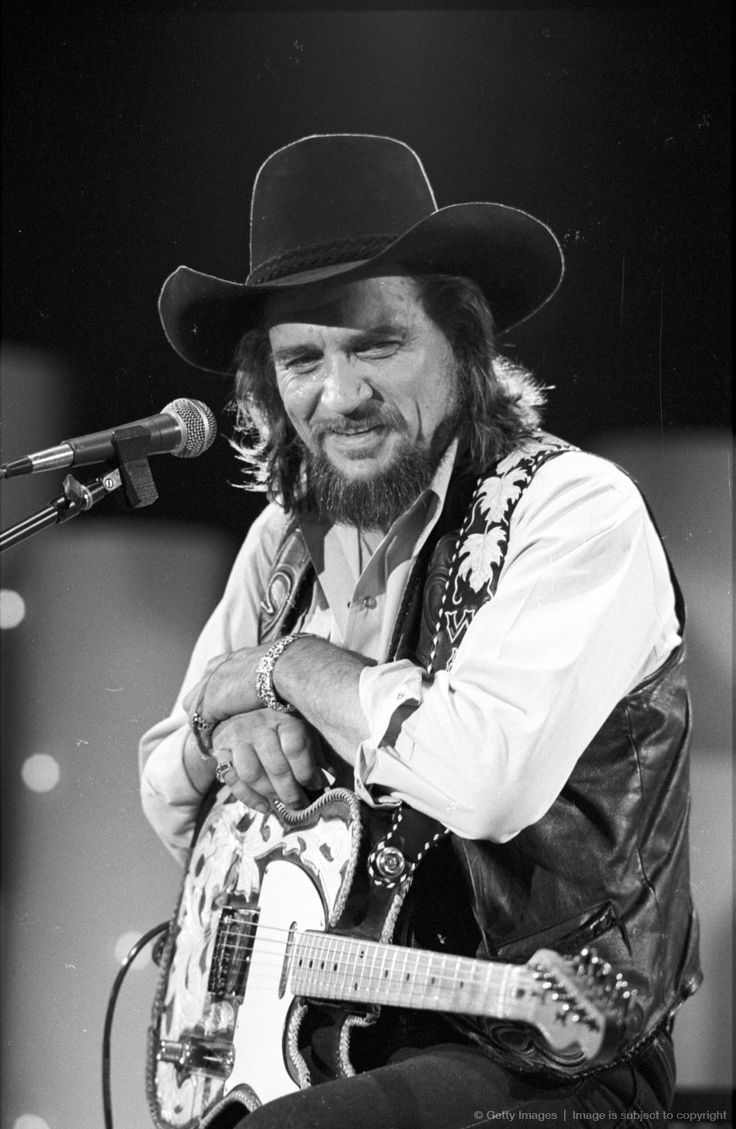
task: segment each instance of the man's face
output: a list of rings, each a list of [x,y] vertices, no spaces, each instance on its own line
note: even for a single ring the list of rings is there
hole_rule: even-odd
[[[288,417],[311,455],[327,463],[343,481],[357,483],[400,472],[402,457],[412,452],[436,465],[457,424],[458,396],[454,359],[447,338],[425,314],[412,279],[402,274],[343,282],[332,280],[323,286],[270,298],[267,308],[267,324],[280,394]]]

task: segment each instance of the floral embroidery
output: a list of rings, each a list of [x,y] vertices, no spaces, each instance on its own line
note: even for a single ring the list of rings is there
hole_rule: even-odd
[[[448,580],[433,647],[430,669],[444,668],[449,670],[463,636],[477,610],[494,595],[508,550],[511,521],[515,508],[539,467],[552,457],[577,448],[545,433],[540,433],[522,444],[499,462],[492,472],[479,482],[454,557],[454,564]]]

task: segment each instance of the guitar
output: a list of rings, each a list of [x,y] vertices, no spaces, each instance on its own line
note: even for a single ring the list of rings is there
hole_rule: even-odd
[[[224,789],[219,792],[194,845],[177,910],[168,931],[149,1035],[147,1083],[149,1105],[158,1129],[192,1129],[213,1105],[234,1089],[248,1109],[311,1084],[309,1069],[300,1049],[300,1037],[313,1001],[334,1002],[337,1021],[335,1076],[355,1073],[348,1056],[352,1029],[374,1022],[382,1005],[492,1018],[533,1028],[536,1050],[543,1048],[551,1064],[574,1070],[615,1053],[625,1033],[632,994],[625,981],[587,949],[572,961],[542,949],[524,966],[390,944],[395,924],[411,881],[389,852],[387,874],[398,873],[396,880],[370,881],[365,857],[376,846],[378,832],[366,831],[366,809],[352,792],[337,787],[300,812],[278,805],[266,816],[247,808]]]

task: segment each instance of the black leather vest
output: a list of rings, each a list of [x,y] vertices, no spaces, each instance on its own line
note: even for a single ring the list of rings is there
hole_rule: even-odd
[[[571,956],[588,943],[636,989],[635,1020],[627,1050],[631,1052],[699,986],[698,925],[690,893],[688,834],[689,803],[688,746],[691,719],[681,646],[650,676],[617,704],[577,763],[562,791],[544,817],[504,844],[450,836],[450,848],[469,899],[480,936],[478,956],[524,963],[541,947]],[[457,531],[468,503],[467,483],[459,482],[451,489],[429,562],[421,561],[409,585],[395,636],[394,657],[410,655],[423,667],[446,665],[460,637],[446,626],[438,639],[436,627],[449,572],[457,566]],[[291,628],[308,585],[308,559],[295,525],[286,537],[276,563],[262,623],[264,639]],[[461,1023],[467,1034],[482,1041],[491,1054],[516,1069],[549,1069],[549,1059],[539,1057],[533,1038],[517,1025],[471,1020]],[[504,519],[508,527],[514,506],[539,465],[570,448],[554,440],[532,466]],[[493,598],[500,568],[477,603]],[[684,615],[678,586],[673,574],[681,619]]]

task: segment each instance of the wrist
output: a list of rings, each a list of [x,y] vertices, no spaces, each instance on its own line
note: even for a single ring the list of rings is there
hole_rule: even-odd
[[[297,713],[296,708],[280,694],[275,682],[277,666],[286,650],[290,648],[301,639],[305,637],[311,637],[309,633],[299,632],[280,637],[261,657],[256,668],[256,693],[260,704],[266,708],[288,713]]]

